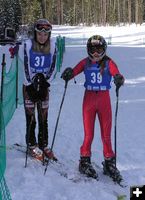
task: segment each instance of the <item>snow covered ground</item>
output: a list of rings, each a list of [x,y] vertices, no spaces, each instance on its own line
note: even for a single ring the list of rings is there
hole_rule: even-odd
[[[124,189],[112,183],[109,178],[102,175],[102,167],[101,162],[103,161],[102,146],[100,135],[100,130],[97,118],[96,120],[95,135],[92,147],[92,161],[100,166],[98,170],[100,180],[97,182],[94,180],[87,182],[82,181],[75,183],[59,175],[57,165],[49,165],[45,177],[44,174],[44,167],[38,163],[32,162],[29,158],[27,168],[24,168],[25,160],[25,155],[18,151],[12,150],[7,150],[7,161],[6,178],[13,200],[90,200],[116,200],[118,194],[126,194],[129,200],[130,185],[145,185],[145,135],[144,131],[145,127],[145,63],[145,50],[143,40],[145,37],[145,26],[132,26],[123,27],[72,27],[55,27],[53,34],[56,35],[61,34],[70,38],[76,38],[76,41],[83,36],[88,37],[94,34],[101,34],[105,37],[112,35],[115,45],[108,46],[108,55],[112,57],[117,63],[119,68],[126,80],[124,86],[120,89],[119,98],[119,104],[117,130],[117,165],[128,184],[128,187]],[[83,133],[82,114],[81,112],[84,89],[83,85],[84,81],[84,75],[82,74],[76,77],[76,85],[73,80],[69,82],[66,95],[61,114],[54,147],[54,151],[60,162],[64,164],[64,168],[70,177],[77,173],[79,160],[79,149],[83,140]],[[49,116],[48,129],[49,127],[49,144],[51,144],[58,112],[64,89],[64,82],[60,77],[61,73],[58,73],[56,78],[51,84]],[[6,129],[7,145],[11,145],[17,142],[25,145],[25,118],[23,106],[19,106]],[[75,46],[67,45],[61,72],[66,67],[72,67],[79,62],[79,60],[86,56],[86,47],[80,45]],[[111,94],[113,115],[114,116],[116,101],[115,88],[113,85],[110,94]],[[112,144],[114,144],[114,121],[113,119],[112,132]],[[2,53],[4,47],[0,47],[0,54]]]

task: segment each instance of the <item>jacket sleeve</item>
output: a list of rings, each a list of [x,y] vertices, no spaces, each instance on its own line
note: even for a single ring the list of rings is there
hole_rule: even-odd
[[[29,60],[30,62],[30,57],[29,52],[32,45],[32,41],[30,40],[29,40],[24,43],[22,56],[23,56],[22,58],[20,57],[23,61],[24,63],[23,69],[24,77],[24,85],[30,85],[31,83],[32,78],[32,74],[29,66],[30,66]]]
[[[109,69],[110,73],[113,77],[117,74],[121,74],[120,71],[119,71],[117,66],[115,62],[111,59],[110,58],[109,65]]]
[[[86,58],[82,60],[73,68],[73,77],[77,76],[79,74],[83,71],[84,71],[84,69],[86,62]]]
[[[51,65],[48,73],[46,78],[49,79],[50,79],[55,69],[56,63],[57,49],[56,44],[54,40],[55,39],[51,39],[51,52],[52,56]]]

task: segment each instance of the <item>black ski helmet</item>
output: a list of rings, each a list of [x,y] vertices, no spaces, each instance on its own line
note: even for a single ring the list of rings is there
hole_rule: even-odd
[[[90,37],[87,42],[87,50],[89,57],[93,59],[92,53],[93,54],[94,52],[98,52],[99,53],[98,51],[101,49],[103,50],[99,56],[99,60],[100,60],[105,56],[107,47],[107,44],[105,40],[102,36],[98,35],[93,35],[95,36]]]
[[[35,22],[34,27],[34,39],[36,42],[36,32],[44,32],[42,31],[49,33],[49,38],[51,35],[52,26],[51,23],[46,19],[39,19]]]

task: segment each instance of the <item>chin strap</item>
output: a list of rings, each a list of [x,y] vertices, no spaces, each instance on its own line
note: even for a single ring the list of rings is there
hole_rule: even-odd
[[[97,58],[97,57],[92,56],[92,54],[89,54],[89,59],[94,62],[98,62],[101,61],[106,54],[106,52],[103,52],[105,53],[101,56]]]

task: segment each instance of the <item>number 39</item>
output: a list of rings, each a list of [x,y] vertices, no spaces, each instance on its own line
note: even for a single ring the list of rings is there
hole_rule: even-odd
[[[100,83],[102,82],[102,77],[101,73],[97,73],[97,74],[93,72],[91,74],[91,83],[97,83],[95,82]]]

